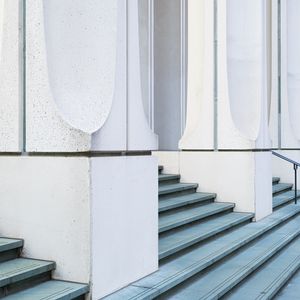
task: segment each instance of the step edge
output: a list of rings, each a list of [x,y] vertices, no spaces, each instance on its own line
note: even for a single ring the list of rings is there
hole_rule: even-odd
[[[217,208],[213,210],[209,211],[205,213],[199,213],[191,217],[188,217],[180,221],[178,221],[174,223],[167,223],[169,224],[163,226],[159,226],[159,233],[165,232],[172,229],[200,220],[212,216],[225,212],[234,208],[234,204],[227,204],[229,205],[223,207]]]
[[[130,298],[135,300],[142,299],[151,299],[169,290],[179,284],[210,266],[219,261],[224,257],[229,254],[233,253],[239,249],[243,246],[249,243],[269,231],[283,223],[287,220],[299,214],[300,214],[300,210],[292,211],[283,218],[278,219],[277,221],[269,225],[255,233],[250,235],[244,240],[237,245],[233,246],[231,244],[231,248],[225,255],[225,256],[217,255],[212,259],[207,257],[205,263],[197,262],[188,267],[173,275],[171,279],[175,278],[173,281],[169,280],[164,280],[152,287],[149,287],[148,290],[142,292]],[[140,287],[137,283],[132,284],[133,286]],[[189,272],[189,269],[192,269],[192,272]],[[151,293],[152,290],[155,293]],[[168,287],[165,286],[168,285]]]
[[[7,276],[9,277],[1,278],[0,279],[0,288],[2,288],[8,285],[16,283],[26,279],[30,279],[30,277],[32,277],[40,275],[55,270],[56,266],[55,262],[50,261],[46,264],[41,266],[34,267],[31,269],[27,269],[16,274],[10,275]],[[31,273],[30,276],[29,275],[28,277],[29,273]],[[14,259],[17,260],[18,258]]]
[[[243,216],[242,217],[234,221],[232,221],[227,224],[215,229],[200,236],[188,240],[176,247],[174,247],[170,249],[159,253],[159,258],[160,260],[168,257],[176,253],[196,244],[221,233],[232,227],[233,228],[240,224],[241,224],[250,220],[254,217],[254,214],[251,214]]]

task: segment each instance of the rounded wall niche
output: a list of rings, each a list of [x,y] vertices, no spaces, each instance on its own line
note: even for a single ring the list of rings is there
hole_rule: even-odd
[[[117,35],[117,16],[118,0],[63,0],[43,0],[43,11],[45,35],[45,42],[50,90],[60,113],[67,122],[74,127],[88,133],[96,132],[103,125],[107,118],[113,101],[115,80]]]

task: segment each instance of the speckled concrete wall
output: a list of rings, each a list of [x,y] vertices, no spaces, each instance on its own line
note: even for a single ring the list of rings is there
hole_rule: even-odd
[[[19,27],[21,21],[19,17],[21,11],[20,0],[0,0],[0,151],[5,152],[16,152],[20,151],[22,144],[22,140],[21,136],[22,130],[22,102],[22,96],[20,54],[20,48],[22,45],[22,36]]]

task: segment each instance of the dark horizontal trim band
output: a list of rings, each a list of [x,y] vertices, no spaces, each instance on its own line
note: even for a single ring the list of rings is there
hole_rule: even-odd
[[[43,157],[107,157],[112,156],[110,157],[125,156],[147,156],[151,155],[151,151],[113,151],[109,152],[99,151],[88,151],[86,152],[0,152],[0,156],[23,156],[38,157],[36,156]]]

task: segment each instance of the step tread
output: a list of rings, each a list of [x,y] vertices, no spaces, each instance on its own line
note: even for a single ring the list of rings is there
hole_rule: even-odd
[[[170,259],[161,265],[158,271],[134,283],[130,286],[142,289],[131,289],[130,291],[125,288],[111,295],[107,299],[111,300],[118,299],[123,299],[122,296],[125,293],[129,293],[127,299],[145,299],[146,297],[153,298],[173,287],[194,275],[238,249],[281,223],[300,213],[300,205],[288,205],[279,209],[269,216],[258,222],[248,224],[236,229],[232,232],[227,233],[220,237],[209,241],[200,247],[192,247],[183,253],[179,253],[176,257]]]
[[[165,195],[171,193],[182,191],[190,189],[196,189],[198,186],[198,184],[188,183],[177,183],[175,184],[171,184],[160,186],[159,187],[159,195]]]
[[[73,299],[77,297],[81,296],[89,292],[89,288],[88,285],[84,284],[54,280],[51,280],[44,283],[40,284],[36,286],[22,291],[9,296],[5,297],[6,300],[44,300]]]
[[[175,232],[168,232],[159,238],[159,257],[160,259],[164,258],[181,250],[189,246],[213,236],[224,231],[225,230],[244,222],[249,221],[253,218],[254,214],[248,213],[237,213],[233,212],[228,214],[217,217],[206,221],[202,223],[194,224],[192,226],[186,227]]]
[[[158,178],[159,178],[159,182],[162,182],[170,180],[178,180],[180,179],[180,175],[176,174],[160,174]]]
[[[0,263],[0,287],[17,282],[18,281],[53,270],[55,267],[55,263],[53,262],[39,260],[22,258],[17,258],[4,262]]]
[[[209,216],[223,212],[230,209],[234,208],[234,204],[230,203],[218,203],[210,203],[202,206],[189,208],[182,208],[175,212],[167,212],[163,215],[160,215],[159,220],[159,232],[163,232],[183,225],[191,222],[205,218]]]
[[[187,299],[191,300],[196,299],[218,299],[238,284],[250,274],[256,270],[291,242],[300,235],[300,227],[299,229],[300,216],[297,217],[281,227],[276,229],[268,234],[248,245],[221,263],[216,265],[206,273],[199,274],[189,281],[180,286],[177,287],[164,296],[164,299]]]
[[[242,298],[245,300],[249,300],[256,299],[265,300],[273,298],[280,289],[288,280],[300,267],[300,255],[299,251],[300,247],[300,238],[298,237],[289,245],[284,249],[278,255],[271,259],[261,268],[243,282],[227,296],[226,295],[225,299],[235,300],[234,299],[238,300]]]
[[[293,185],[294,184],[281,183],[277,183],[279,184],[273,185],[272,189],[273,187],[273,194],[276,194],[287,190],[292,189]]]
[[[4,238],[0,238],[0,253],[3,252],[8,251],[14,249],[23,247],[23,240],[16,239]]]
[[[285,287],[283,287],[275,297],[274,299],[279,300],[299,300],[300,290],[300,271],[298,271],[291,279],[287,284]],[[298,252],[299,254],[299,249]]]
[[[175,196],[167,199],[163,199],[159,201],[159,212],[161,212],[176,208],[187,205],[191,204],[215,199],[216,198],[216,194],[210,193],[204,193],[196,192],[198,193],[194,193],[180,196]]]
[[[294,200],[294,190],[291,190],[280,194],[273,197],[273,208],[279,207],[280,206],[286,203],[290,202]],[[297,197],[300,197],[300,190],[298,190],[297,193]]]

